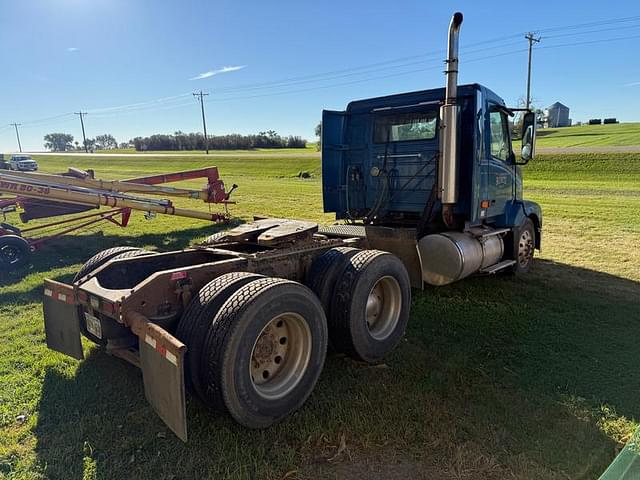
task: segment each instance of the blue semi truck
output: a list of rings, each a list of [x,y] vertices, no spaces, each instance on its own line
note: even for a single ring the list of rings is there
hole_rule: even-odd
[[[522,126],[522,148],[517,157],[512,150],[509,117],[514,114],[495,93],[480,85],[457,86],[458,36],[463,15],[456,13],[450,23],[446,87],[352,102],[344,112],[323,112],[322,192],[325,212],[335,212],[340,224],[321,227],[312,222],[275,218],[258,219],[214,235],[197,245],[181,251],[153,252],[129,246],[103,250],[87,261],[69,284],[45,279],[43,307],[47,347],[80,360],[84,357],[81,335],[142,370],[145,396],[161,418],[183,441],[187,439],[186,391],[199,398],[203,404],[250,428],[266,428],[298,409],[313,390],[323,366],[329,340],[335,350],[370,364],[381,361],[402,340],[410,315],[412,287],[441,286],[476,273],[528,272],[535,248],[540,248],[542,215],[539,205],[523,199],[520,165],[534,158],[535,114],[524,111]]]

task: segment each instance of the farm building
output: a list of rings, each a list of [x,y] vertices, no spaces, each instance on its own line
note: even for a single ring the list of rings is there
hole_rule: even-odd
[[[546,109],[544,113],[544,126],[548,128],[566,127],[571,125],[571,121],[569,117],[569,107],[566,106],[559,102],[555,102]]]

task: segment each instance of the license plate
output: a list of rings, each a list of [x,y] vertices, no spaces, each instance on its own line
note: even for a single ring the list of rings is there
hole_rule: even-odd
[[[102,339],[102,333],[101,324],[100,320],[96,317],[92,315],[85,311],[85,315],[87,331],[96,337]]]

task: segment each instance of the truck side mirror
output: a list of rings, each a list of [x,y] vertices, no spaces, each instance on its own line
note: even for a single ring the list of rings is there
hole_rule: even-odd
[[[522,128],[522,140],[521,155],[522,161],[518,163],[524,165],[534,158],[535,152],[536,124],[536,114],[530,111],[524,114]]]

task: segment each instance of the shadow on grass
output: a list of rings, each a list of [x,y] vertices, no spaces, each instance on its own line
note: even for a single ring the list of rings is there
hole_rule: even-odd
[[[82,263],[100,251],[117,246],[127,246],[142,247],[150,245],[161,251],[179,250],[189,247],[195,239],[208,236],[220,231],[237,225],[241,221],[234,219],[226,224],[207,224],[201,227],[173,231],[169,233],[153,233],[137,234],[131,237],[116,235],[104,235],[102,231],[86,235],[70,235],[55,239],[45,244],[42,249],[33,253],[31,259],[31,264],[14,271],[7,272],[7,275],[0,278],[0,286],[10,285],[21,281],[25,275],[46,271],[68,265]]]
[[[504,277],[476,278],[448,287],[415,292],[407,338],[387,361],[386,368],[368,367],[335,354],[329,355],[323,375],[313,395],[299,412],[280,424],[263,431],[249,431],[220,416],[211,413],[191,397],[188,401],[189,443],[183,444],[169,432],[145,401],[140,372],[95,348],[79,366],[74,378],[63,377],[53,366],[45,374],[36,429],[38,460],[49,478],[77,478],[90,471],[98,478],[281,478],[288,471],[297,469],[302,478],[306,468],[319,465],[331,476],[331,461],[343,434],[353,457],[373,456],[378,448],[410,455],[416,462],[428,461],[449,477],[480,478],[596,478],[615,456],[615,442],[603,432],[621,416],[640,419],[640,376],[637,372],[640,300],[639,283],[594,271],[538,260],[534,273],[522,278]]]

